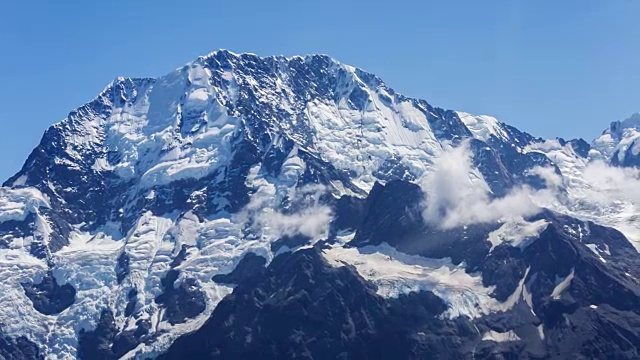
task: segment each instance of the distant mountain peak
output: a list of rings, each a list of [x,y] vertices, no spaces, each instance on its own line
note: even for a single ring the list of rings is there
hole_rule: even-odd
[[[628,118],[624,120],[612,122],[609,128],[605,130],[601,136],[594,140],[593,144],[593,148],[597,151],[596,156],[598,158],[602,157],[607,161],[615,165],[630,167],[636,167],[640,166],[640,113],[636,112]]]
[[[637,113],[634,113],[628,118],[624,120],[619,122],[619,128],[622,129],[626,129],[633,128],[639,130],[640,130],[640,112],[635,112]]]

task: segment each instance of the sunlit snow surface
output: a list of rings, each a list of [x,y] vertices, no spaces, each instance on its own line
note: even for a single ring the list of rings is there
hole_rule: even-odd
[[[501,140],[509,140],[509,137],[496,118],[485,115],[476,116],[465,112],[457,112],[458,115],[472,133],[475,138],[485,141],[489,140],[492,135]]]
[[[549,180],[558,182],[556,191],[548,197],[537,199],[540,205],[575,217],[615,228],[622,232],[632,243],[640,251],[640,170],[631,168],[620,168],[611,166],[598,159],[586,159],[578,156],[569,145],[562,146],[557,140],[548,140],[543,143],[530,145],[526,150],[542,152],[557,165],[562,173],[562,177],[555,180],[553,175]]]
[[[351,171],[354,184],[368,192],[377,179],[373,174],[387,159],[394,159],[406,167],[411,176],[418,178],[429,168],[432,158],[442,150],[427,120],[428,110],[408,99],[401,97],[392,100],[384,85],[373,89],[359,78],[354,68],[335,62],[328,70],[339,79],[335,91],[344,95],[331,100],[318,98],[307,101],[301,113],[294,101],[286,70],[276,71],[276,78],[264,80],[239,70],[214,73],[204,64],[209,57],[202,57],[192,63],[150,83],[137,86],[132,85],[128,79],[118,79],[109,91],[134,92],[133,100],[121,106],[114,105],[111,115],[106,118],[100,114],[88,114],[90,122],[80,124],[80,131],[70,139],[69,153],[80,159],[80,150],[103,146],[118,153],[117,161],[98,158],[92,168],[99,170],[113,170],[123,178],[140,178],[140,186],[155,186],[186,178],[199,178],[228,162],[231,155],[229,141],[242,119],[235,113],[229,114],[227,107],[237,101],[236,89],[239,83],[252,89],[260,102],[268,104],[278,100],[274,110],[286,112],[278,118],[277,127],[303,146],[311,146],[313,151],[339,169]],[[355,90],[362,91],[364,109],[356,111],[349,97]],[[226,80],[221,86],[214,86],[212,79],[221,77]],[[312,130],[304,134],[295,131],[303,124]],[[290,59],[273,58],[284,67]],[[179,123],[181,135],[176,137],[175,128]]]
[[[267,83],[235,68],[213,71],[205,65],[211,54],[153,81],[119,78],[104,91],[119,91],[130,100],[108,104],[109,115],[83,110],[55,126],[67,132],[67,158],[55,160],[62,166],[77,168],[88,150],[101,154],[88,167],[98,172],[112,172],[124,181],[135,181],[131,193],[153,198],[152,187],[187,179],[199,179],[230,163],[233,136],[247,119],[229,109],[237,102],[239,85],[253,88],[258,103],[278,106],[269,109],[278,113],[278,131],[296,141],[277,176],[267,176],[259,164],[252,168],[246,182],[252,192],[249,204],[237,214],[222,212],[201,220],[192,211],[154,215],[150,212],[141,213],[131,230],[122,235],[116,222],[90,232],[82,231],[79,223],[72,232],[69,245],[51,256],[53,275],[60,284],[70,283],[77,291],[75,304],[56,315],[46,316],[35,310],[20,284],[29,280],[39,282],[50,266],[28,253],[32,237],[12,238],[0,252],[0,322],[5,336],[26,336],[41,345],[47,359],[75,358],[80,329],[93,330],[103,309],[112,309],[119,328],[132,329],[136,324],[123,315],[129,289],[137,287],[136,307],[151,324],[151,332],[159,337],[149,345],[141,344],[124,357],[153,356],[167,349],[176,337],[199,328],[222,298],[233,290],[210,280],[214,275],[230,273],[245,254],[252,251],[270,261],[274,256],[270,244],[284,235],[305,234],[314,242],[326,238],[331,212],[313,200],[304,212],[284,215],[278,207],[283,199],[316,198],[325,190],[336,196],[367,193],[379,179],[375,172],[390,159],[401,165],[409,179],[418,181],[433,171],[434,159],[444,151],[426,116],[435,116],[419,103],[396,95],[383,84],[373,86],[352,67],[333,61],[327,71],[339,74],[332,99],[305,99],[302,105],[294,102],[286,61],[311,61],[307,58],[272,58],[275,76]],[[337,245],[323,252],[333,266],[354,265],[360,274],[377,285],[380,296],[395,297],[411,291],[431,290],[448,304],[447,317],[465,315],[473,318],[495,311],[507,310],[520,301],[531,302],[525,282],[528,270],[511,296],[502,304],[490,295],[494,289],[483,287],[480,274],[469,274],[446,259],[431,259],[403,254],[385,244],[360,248],[342,247],[354,234],[339,236]],[[633,170],[611,173],[616,183],[593,175],[610,170],[606,165],[600,169],[555,140],[527,145],[522,151],[544,152],[561,170],[563,177],[557,180],[543,170],[552,184],[550,191],[534,199],[541,206],[617,228],[640,247],[639,197],[634,194]],[[161,281],[184,243],[189,246],[187,259],[177,267],[181,277],[195,278],[207,297],[207,309],[196,318],[173,326],[162,320],[162,309],[154,300],[162,290]],[[21,222],[34,213],[37,227],[34,235],[46,240],[51,229],[40,211],[52,205],[39,190],[24,186],[28,179],[22,175],[8,188],[0,188],[0,224],[10,221]],[[331,183],[332,189],[296,188],[307,166],[298,153],[304,149],[349,175],[350,184]],[[524,247],[545,229],[548,223],[511,219],[489,235],[490,244]],[[484,141],[493,136],[505,142],[510,140],[502,125],[493,117],[457,113],[473,136]],[[118,257],[125,250],[130,257],[130,274],[118,285],[115,271]],[[485,339],[496,341],[513,341],[515,334],[485,333]],[[348,96],[360,88],[364,106],[356,111]],[[553,296],[560,296],[572,279],[560,279]],[[620,193],[621,186],[630,186],[630,191]],[[472,178],[481,176],[475,168]]]
[[[533,222],[528,222],[521,219],[517,219],[515,220],[507,221],[498,229],[489,234],[488,239],[491,242],[492,246],[491,250],[502,243],[507,243],[515,247],[525,247],[529,242],[534,240],[547,228],[548,224],[545,220],[540,220]]]
[[[229,273],[246,252],[253,252],[271,259],[270,243],[279,236],[269,228],[270,223],[264,223],[264,230],[249,239],[243,232],[244,220],[235,216],[226,216],[199,221],[196,216],[182,215],[153,216],[150,212],[140,217],[132,230],[123,238],[113,239],[108,228],[90,234],[75,230],[70,240],[70,244],[54,255],[55,268],[54,275],[60,284],[72,284],[77,291],[75,304],[57,315],[47,316],[35,311],[20,284],[31,279],[38,283],[48,268],[46,263],[31,256],[26,248],[0,249],[0,275],[3,285],[0,295],[0,312],[3,318],[3,331],[9,335],[26,335],[42,344],[48,358],[67,358],[76,356],[77,334],[81,329],[92,330],[96,325],[100,312],[107,308],[113,309],[118,326],[123,325],[128,290],[134,286],[139,290],[136,300],[144,318],[151,320],[152,332],[161,335],[150,345],[141,345],[128,354],[133,356],[140,352],[149,355],[158,354],[164,350],[180,335],[198,329],[210,315],[218,302],[232,291],[231,287],[213,283],[212,275]],[[172,325],[162,320],[162,309],[153,301],[162,291],[161,280],[169,269],[170,264],[181,244],[193,245],[187,258],[177,269],[181,271],[180,276],[195,277],[208,296],[207,309],[195,319],[183,324]],[[272,213],[276,186],[258,177],[254,178],[258,196],[269,194],[268,202],[262,198],[260,212]],[[130,273],[121,285],[117,285],[115,270],[118,256],[125,248],[130,257]],[[12,201],[20,201],[7,206],[7,212],[14,214],[16,208],[24,210],[38,203],[28,196],[13,196]],[[124,324],[124,329],[135,328],[135,322]],[[21,321],[9,321],[5,319],[21,319]]]
[[[181,268],[184,273],[199,279],[209,298],[209,307],[201,317],[188,324],[172,326],[158,321],[159,311],[153,300],[161,291],[160,280],[169,268],[170,254],[174,246],[165,236],[170,231],[175,231],[177,226],[172,219],[145,215],[127,238],[115,241],[103,233],[93,234],[75,233],[71,240],[71,245],[56,253],[53,260],[56,264],[54,275],[60,284],[69,283],[77,289],[75,304],[57,315],[47,316],[36,311],[26,297],[20,284],[30,279],[38,282],[47,269],[46,263],[31,256],[23,249],[0,250],[0,276],[3,280],[3,287],[0,295],[3,329],[7,334],[26,335],[44,345],[47,356],[51,358],[66,358],[75,356],[77,341],[77,332],[81,329],[92,330],[102,309],[111,308],[115,314],[122,314],[127,302],[128,281],[138,284],[138,288],[145,291],[138,294],[138,300],[147,315],[157,321],[152,323],[154,331],[171,330],[160,338],[150,348],[166,347],[181,333],[188,331],[208,317],[217,302],[232,290],[228,287],[215,285],[210,279],[212,274],[229,271],[243,250],[231,251],[224,246],[229,222],[212,221],[202,224],[194,224],[194,231],[206,230],[213,235],[200,255],[192,261],[186,261]],[[121,286],[117,285],[114,271],[117,258],[123,246],[131,253],[131,275]],[[215,246],[221,247],[220,251],[212,251]],[[215,237],[216,229],[220,229],[220,235]],[[7,319],[20,319],[20,321],[7,321]]]
[[[615,157],[619,163],[623,163],[627,154],[634,156],[640,155],[640,113],[635,113],[629,118],[623,121],[613,122],[609,129],[605,130],[601,136],[594,140],[593,145],[593,152],[595,156],[603,156],[607,158]]]
[[[388,244],[384,243],[378,246],[366,246],[359,248],[334,247],[323,251],[324,256],[333,266],[353,265],[360,275],[366,279],[373,282],[378,288],[378,294],[384,297],[394,297],[414,291],[429,290],[446,301],[448,308],[444,316],[452,318],[463,315],[473,318],[496,311],[504,311],[510,309],[520,300],[526,301],[527,290],[524,281],[528,274],[528,270],[516,290],[506,301],[501,303],[491,296],[495,287],[483,287],[481,274],[472,274],[466,273],[463,265],[457,266],[451,263],[450,259],[430,259],[414,255],[407,255],[396,250]]]
[[[483,334],[482,340],[488,341],[501,342],[516,341],[521,340],[519,336],[512,330],[505,332],[499,332],[491,330]]]
[[[41,207],[49,207],[49,200],[39,190],[31,188],[14,189],[6,188],[0,188],[0,223],[7,221],[23,221],[29,213],[37,213],[37,209]]]
[[[136,321],[125,322],[124,311],[128,301],[127,294],[132,287],[138,289],[136,310],[142,313],[141,319],[148,319],[151,323],[151,332],[159,336],[149,345],[141,344],[124,357],[151,356],[161,354],[179,335],[196,330],[208,319],[218,302],[232,291],[232,287],[215,283],[211,279],[214,275],[230,273],[245,253],[252,252],[271,260],[274,256],[269,245],[290,230],[310,236],[315,240],[326,238],[329,215],[323,207],[311,205],[308,209],[316,220],[320,214],[327,217],[315,225],[305,218],[280,214],[276,208],[285,195],[296,201],[302,192],[306,199],[317,197],[323,190],[316,187],[291,188],[301,174],[305,163],[293,152],[285,163],[284,169],[279,177],[263,177],[260,166],[253,167],[246,181],[253,192],[250,203],[241,213],[231,215],[223,213],[219,216],[201,220],[190,212],[182,214],[173,213],[155,217],[151,212],[143,213],[127,235],[120,235],[113,223],[91,233],[75,230],[70,239],[70,244],[53,255],[54,268],[53,273],[59,284],[71,284],[77,291],[75,303],[57,315],[47,316],[36,311],[20,285],[30,279],[38,283],[47,271],[47,264],[29,254],[28,246],[29,238],[13,244],[11,249],[0,249],[0,275],[3,279],[3,287],[0,293],[0,308],[4,333],[11,336],[25,335],[42,345],[47,358],[75,358],[79,330],[94,330],[101,311],[105,309],[112,309],[119,329],[135,329]],[[180,270],[180,278],[188,277],[197,279],[207,298],[207,308],[203,313],[185,323],[172,325],[162,319],[163,310],[154,300],[162,291],[161,280],[170,268],[170,264],[183,244],[189,245],[188,258],[175,269]],[[12,189],[2,188],[0,221],[24,220],[28,212],[38,213],[38,207],[49,207],[47,200],[39,191],[30,188]],[[130,272],[121,285],[117,284],[115,270],[118,257],[124,250],[130,256]],[[246,232],[249,214],[256,223],[250,234]],[[18,322],[5,319],[24,319]]]

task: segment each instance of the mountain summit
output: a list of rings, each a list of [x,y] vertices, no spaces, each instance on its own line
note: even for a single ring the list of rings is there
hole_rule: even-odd
[[[613,126],[590,145],[585,140],[540,139],[490,117],[448,110],[397,93],[376,76],[323,55],[264,57],[218,50],[157,79],[117,78],[94,99],[48,129],[19,172],[0,188],[0,272],[4,279],[0,296],[0,355],[10,358],[309,358],[496,358],[639,357],[640,342],[640,226],[637,221],[640,194],[635,146],[628,134],[637,130],[637,116]]]
[[[604,131],[601,137],[597,138],[593,144],[595,149],[613,164],[628,167],[636,167],[640,166],[640,113],[634,113],[632,116],[622,121],[618,121],[611,123],[610,128]]]

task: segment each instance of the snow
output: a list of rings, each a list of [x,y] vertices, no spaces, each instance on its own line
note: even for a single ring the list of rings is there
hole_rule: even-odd
[[[564,291],[570,286],[571,282],[575,275],[575,269],[572,269],[569,275],[568,275],[563,279],[560,281],[556,280],[556,285],[551,294],[550,297],[555,300],[560,299],[561,296]]]
[[[3,290],[0,294],[0,309],[3,319],[22,319],[18,322],[3,320],[3,331],[8,334],[17,334],[24,335],[45,345],[47,358],[60,359],[75,355],[77,343],[77,330],[81,328],[92,329],[95,325],[96,317],[112,289],[108,286],[113,276],[114,261],[113,257],[119,245],[112,241],[92,243],[87,235],[84,242],[79,234],[73,234],[72,241],[76,248],[65,248],[54,255],[52,262],[56,264],[53,274],[59,284],[71,283],[78,290],[76,301],[71,307],[56,315],[48,316],[41,314],[34,309],[31,302],[26,296],[20,284],[27,281],[39,282],[47,269],[46,262],[35,258],[30,255],[27,248],[9,249],[0,249],[0,275],[4,280]]]
[[[527,284],[525,283],[530,271],[530,266],[526,270],[524,275],[519,282],[517,287],[511,295],[509,296],[505,302],[500,305],[503,305],[497,308],[500,310],[505,310],[510,309],[518,303],[519,301],[523,300],[527,303],[533,314],[533,310],[530,294],[528,293]]]
[[[315,133],[314,141],[316,150],[324,159],[338,168],[355,172],[353,182],[365,191],[369,191],[377,179],[373,174],[387,159],[397,158],[401,164],[406,166],[410,174],[417,178],[430,169],[431,159],[441,151],[441,146],[430,129],[425,114],[408,102],[400,102],[391,107],[381,101],[377,93],[369,92],[372,108],[364,112],[350,109],[344,100],[336,105],[319,102],[310,102],[307,106],[307,115]]]
[[[133,88],[136,97],[127,97],[124,104],[106,104],[112,107],[109,116],[91,113],[83,114],[87,121],[78,121],[80,131],[70,136],[68,152],[80,162],[84,150],[111,151],[110,162],[104,157],[98,157],[92,167],[97,171],[113,171],[124,179],[139,179],[141,187],[150,187],[188,178],[200,178],[228,163],[230,154],[230,140],[244,119],[231,110],[237,98],[238,83],[250,87],[258,98],[256,102],[266,104],[280,112],[284,111],[277,125],[281,131],[301,145],[309,146],[309,140],[314,141],[309,149],[342,170],[355,172],[353,183],[365,191],[369,191],[377,179],[373,174],[386,160],[397,159],[415,179],[430,169],[430,159],[440,151],[441,146],[430,127],[424,110],[410,100],[390,94],[383,85],[372,90],[358,76],[355,68],[335,62],[327,70],[340,79],[335,91],[343,96],[335,99],[307,99],[305,103],[294,103],[292,85],[286,71],[276,71],[274,77],[265,80],[252,73],[237,69],[227,69],[212,73],[205,60],[218,53],[212,53],[154,81],[140,85],[129,79],[119,78],[105,90],[105,94],[119,88]],[[348,97],[354,91],[362,91],[369,100],[363,110],[355,109]],[[273,58],[286,69],[288,58]],[[214,85],[214,76],[226,80],[222,85]],[[297,131],[301,126],[310,128],[310,133]],[[68,167],[76,166],[75,162],[69,160]],[[180,132],[176,135],[176,127],[180,127]],[[265,87],[267,80],[271,86]]]
[[[449,308],[445,313],[445,317],[454,318],[460,316],[466,316],[473,318],[496,311],[504,311],[511,308],[522,299],[526,300],[526,288],[524,281],[528,274],[528,270],[516,290],[505,302],[501,303],[491,296],[494,287],[483,287],[480,274],[469,274],[465,272],[463,265],[456,266],[451,263],[450,259],[432,259],[401,253],[385,243],[377,246],[367,246],[360,248],[345,248],[337,246],[332,248],[323,250],[323,254],[330,264],[337,267],[347,264],[354,266],[362,277],[378,286],[377,294],[387,298],[394,298],[406,293],[430,290],[445,301]]]
[[[512,329],[506,332],[499,332],[491,330],[483,334],[482,339],[484,341],[505,342],[522,340]]]
[[[20,188],[14,189],[1,187],[0,190],[0,223],[8,221],[24,221],[29,213],[37,213],[37,209],[41,207],[49,208],[50,206],[49,201],[44,194],[34,188]]]
[[[612,123],[609,129],[605,130],[601,136],[593,141],[592,146],[594,150],[594,157],[606,160],[611,160],[613,156],[617,151],[617,161],[623,162],[628,149],[631,148],[631,154],[635,156],[640,153],[640,114],[636,113],[627,119],[619,122]]]
[[[508,141],[509,137],[502,127],[497,119],[493,117],[485,115],[481,115],[477,116],[464,112],[457,111],[456,113],[461,120],[472,133],[474,137],[486,142],[493,136],[500,140]]]
[[[531,241],[536,239],[548,226],[548,222],[544,220],[540,220],[533,222],[528,222],[523,219],[515,219],[504,223],[501,227],[489,234],[488,239],[492,245],[491,250],[503,243],[507,243],[512,246],[522,248],[527,246]]]
[[[614,135],[607,131],[598,138],[593,141],[592,146],[594,151],[595,149],[596,154],[607,159],[610,159],[616,149],[618,142]]]
[[[95,148],[102,137],[105,147],[117,153],[116,162],[110,163],[104,158],[98,158],[93,166],[97,171],[112,170],[125,179],[140,177],[140,187],[149,187],[187,178],[201,178],[228,161],[231,136],[240,120],[229,115],[217,96],[218,92],[210,83],[211,72],[194,62],[190,67],[179,69],[147,86],[139,88],[135,100],[128,100],[126,104],[112,109],[110,116],[100,121],[87,121],[86,123],[104,126],[104,131],[97,127],[85,126],[88,130],[83,138],[71,140],[83,144],[89,144]],[[180,124],[184,128],[179,137],[175,137],[175,127]],[[186,99],[179,103],[175,102],[182,97]]]
[[[605,252],[600,250],[599,249],[598,245],[594,244],[585,244],[585,246],[589,248],[598,258],[601,262],[606,263],[607,261],[602,257],[601,252]]]
[[[92,169],[98,172],[105,171],[109,171],[114,169],[114,167],[110,165],[106,159],[104,158],[97,158],[92,166]]]
[[[203,88],[202,88],[191,91],[188,96],[188,101],[197,103],[198,102],[206,102],[209,100],[210,96],[207,90]]]
[[[48,316],[38,313],[26,297],[20,283],[30,280],[39,282],[47,269],[47,264],[29,254],[28,239],[19,242],[12,249],[0,249],[0,274],[6,282],[0,295],[0,313],[11,318],[26,318],[21,322],[12,322],[1,329],[9,336],[24,335],[42,345],[46,358],[57,359],[74,358],[78,342],[77,335],[80,329],[90,330],[95,328],[101,311],[107,307],[115,314],[118,327],[129,328],[135,323],[126,322],[122,314],[128,301],[127,294],[132,287],[138,289],[136,310],[142,318],[152,320],[152,330],[159,337],[152,344],[139,346],[125,357],[136,358],[144,354],[151,356],[160,354],[179,336],[199,328],[210,315],[219,301],[232,291],[232,287],[211,282],[213,275],[231,272],[246,253],[253,252],[272,260],[271,244],[284,232],[300,232],[314,236],[314,242],[327,235],[329,218],[317,201],[323,189],[308,186],[293,191],[290,186],[297,182],[305,163],[292,150],[284,172],[277,178],[265,177],[260,165],[253,168],[246,181],[253,190],[249,211],[258,217],[246,217],[221,213],[216,218],[200,219],[191,212],[181,214],[176,212],[158,216],[148,212],[141,215],[131,231],[124,235],[115,230],[119,226],[109,223],[91,234],[75,228],[70,238],[70,244],[53,255],[53,274],[60,285],[70,283],[78,291],[75,303],[58,315]],[[205,311],[196,318],[175,326],[162,321],[162,308],[154,301],[161,291],[161,280],[169,269],[171,262],[184,243],[190,247],[187,258],[178,268],[180,275],[178,281],[186,277],[194,278],[206,294],[207,306]],[[0,192],[2,205],[0,216],[5,219],[16,219],[28,211],[37,212],[38,207],[49,206],[46,197],[33,188],[10,189],[2,188]],[[315,213],[303,212],[284,215],[274,209],[286,195],[293,201],[308,202],[311,206],[306,209],[320,209]],[[121,284],[117,284],[115,270],[118,257],[124,250],[130,257],[130,273]],[[254,233],[248,233],[252,221],[263,214],[279,214],[274,218],[269,218],[268,226],[253,228]],[[45,220],[37,220],[39,231],[45,234],[51,230]],[[153,191],[144,191],[141,196],[153,196]]]
[[[637,215],[640,211],[640,169],[619,168],[608,165],[599,159],[585,159],[577,155],[569,144],[562,146],[554,140],[541,143],[532,144],[526,147],[524,151],[537,151],[543,153],[558,166],[562,174],[561,179],[553,178],[549,179],[553,185],[547,193],[538,193],[542,196],[533,199],[540,206],[584,220],[615,228],[621,231],[639,251],[640,249],[640,224],[637,220]],[[547,175],[552,173],[546,170]]]
[[[545,337],[544,330],[544,325],[542,322],[541,324],[537,326],[537,329],[539,336],[542,341],[544,341]]]
[[[624,160],[625,154],[627,154],[628,149],[631,148],[631,153],[636,156],[639,152],[638,145],[640,138],[640,132],[635,128],[627,128],[629,129],[624,129],[621,135],[621,138],[615,147],[613,151],[618,151],[618,160],[621,164]]]
[[[283,235],[303,234],[311,237],[311,244],[327,237],[332,213],[317,201],[321,195],[365,194],[379,180],[375,173],[387,160],[399,163],[413,179],[425,179],[436,171],[434,161],[447,151],[429,125],[425,108],[382,85],[368,86],[355,68],[333,61],[326,71],[336,79],[333,97],[312,96],[297,100],[286,61],[309,61],[310,57],[270,58],[277,66],[265,80],[233,63],[229,68],[213,70],[206,62],[217,53],[211,53],[156,80],[118,78],[96,98],[105,111],[97,114],[90,106],[82,107],[54,127],[65,136],[65,156],[52,159],[57,165],[112,174],[131,185],[128,190],[132,202],[156,197],[155,188],[185,179],[200,179],[230,164],[234,137],[251,125],[251,120],[236,107],[242,90],[250,89],[265,114],[278,114],[268,121],[272,147],[290,140],[295,143],[276,176],[256,164],[245,181],[251,193],[250,203],[237,214],[220,213],[201,219],[193,211],[173,212],[161,215],[145,212],[139,215],[132,230],[125,234],[119,234],[120,223],[109,223],[92,232],[83,231],[80,224],[74,225],[69,245],[51,256],[50,264],[33,257],[28,250],[35,236],[47,243],[53,229],[40,210],[50,207],[50,200],[37,189],[26,187],[27,175],[19,176],[11,188],[0,188],[0,222],[25,220],[29,214],[34,214],[34,236],[16,239],[0,251],[0,275],[4,281],[0,293],[0,318],[3,333],[12,336],[26,336],[42,345],[47,359],[75,358],[79,329],[94,329],[102,309],[113,309],[118,327],[129,328],[135,325],[122,315],[130,288],[138,289],[136,310],[151,323],[157,341],[134,348],[125,358],[153,357],[165,350],[177,337],[201,327],[220,301],[234,289],[211,281],[212,276],[230,272],[249,251],[272,260],[271,244]],[[481,274],[464,272],[464,264],[453,265],[449,259],[431,259],[404,254],[386,244],[355,249],[342,247],[354,237],[354,231],[338,234],[335,246],[322,252],[332,266],[353,265],[361,276],[377,285],[379,295],[387,298],[414,291],[430,290],[449,304],[445,317],[467,316],[474,318],[493,312],[508,310],[521,301],[532,306],[528,269],[511,295],[502,303],[492,297],[493,287],[483,287]],[[640,233],[637,172],[598,167],[555,139],[529,144],[517,151],[543,153],[561,169],[561,179],[549,168],[532,170],[546,179],[550,189],[532,194],[535,205],[618,228],[640,249]],[[180,279],[194,278],[206,294],[206,310],[196,318],[173,327],[161,318],[163,310],[154,300],[161,290],[161,281],[183,244],[189,246],[187,258],[179,265]],[[48,316],[36,312],[19,283],[40,280],[50,268],[59,284],[69,283],[78,290],[76,302],[60,314]],[[524,248],[549,225],[544,221],[527,222],[520,217],[509,218],[487,237],[493,248],[501,244]],[[329,187],[297,187],[308,166],[300,155],[301,150],[319,157],[350,177],[351,184],[333,181]],[[637,120],[623,122],[621,133],[609,131],[595,141],[594,158],[611,156],[615,151],[631,147],[633,155],[640,152]],[[491,136],[510,142],[502,124],[492,117],[456,112],[473,136],[486,142]],[[488,194],[488,188],[477,169],[464,169],[464,184]],[[130,274],[118,285],[115,272],[117,259],[125,251],[130,257]],[[486,341],[517,341],[517,333],[489,331],[482,336]],[[558,280],[550,297],[559,297],[570,285],[573,274]],[[303,206],[302,212],[286,213],[279,207],[285,200]],[[606,245],[585,244],[604,262],[603,253],[611,255]],[[362,93],[365,103],[361,110],[349,98],[354,91]],[[585,225],[572,230],[581,239],[589,227]],[[201,195],[204,188],[191,193],[192,199]],[[541,324],[538,328],[542,340],[545,332]],[[49,183],[54,193],[71,189],[56,189]],[[363,190],[351,192],[352,184]],[[604,179],[593,174],[609,174]]]
[[[118,325],[127,327],[122,316],[130,288],[138,289],[136,310],[145,318],[153,321],[152,330],[160,336],[152,344],[139,346],[124,358],[138,358],[141,354],[154,355],[160,354],[179,336],[199,328],[208,318],[219,301],[232,291],[232,287],[211,282],[213,275],[230,272],[247,252],[254,252],[271,260],[273,256],[269,245],[278,238],[271,230],[265,229],[251,238],[242,232],[246,228],[245,219],[226,217],[200,220],[191,213],[156,216],[148,212],[140,217],[132,230],[123,238],[107,226],[94,233],[74,231],[70,239],[70,245],[54,254],[54,276],[60,284],[70,283],[77,291],[75,303],[58,315],[46,316],[38,313],[26,297],[20,283],[30,280],[39,282],[47,268],[46,263],[31,256],[27,248],[0,249],[0,274],[6,282],[0,295],[0,315],[24,319],[24,321],[7,323],[2,329],[6,335],[25,335],[43,345],[46,358],[61,359],[75,356],[79,329],[91,330],[95,327],[102,309],[109,308],[113,310]],[[182,244],[191,245],[187,259],[179,266],[180,278],[194,277],[206,294],[207,306],[205,312],[183,324],[171,325],[161,320],[162,309],[154,301],[161,291],[161,281]],[[117,259],[123,250],[130,256],[130,273],[119,286],[116,281],[115,271]],[[276,187],[257,175],[248,182],[275,191]],[[267,211],[271,205],[262,202],[260,211]],[[304,214],[292,214],[306,224]],[[34,189],[29,189],[24,193],[34,194]],[[263,196],[265,191],[258,191],[256,196]],[[274,193],[267,190],[272,201]]]
[[[1,249],[0,254],[0,275],[3,280],[3,286],[0,292],[0,302],[3,326],[3,332],[11,334],[22,334],[42,342],[46,341],[45,336],[55,324],[55,320],[37,312],[33,307],[29,299],[27,299],[20,284],[31,279],[40,280],[47,267],[46,263],[29,256],[27,252],[22,249]]]
[[[29,178],[25,175],[21,175],[14,181],[12,185],[13,187],[17,187],[24,186],[26,183],[28,179]]]
[[[302,174],[305,172],[306,166],[305,162],[298,156],[298,146],[294,146],[287,158],[282,165],[282,168],[280,174],[281,180],[284,186],[293,187]]]

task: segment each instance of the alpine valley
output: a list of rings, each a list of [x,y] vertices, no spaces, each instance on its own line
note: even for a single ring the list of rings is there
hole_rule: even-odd
[[[448,110],[397,93],[376,76],[323,55],[262,57],[218,50],[159,78],[117,78],[95,98],[49,128],[17,174],[6,181],[0,191],[0,358],[15,359],[519,359],[640,359],[640,114],[614,123],[595,141],[538,138],[489,117]]]

